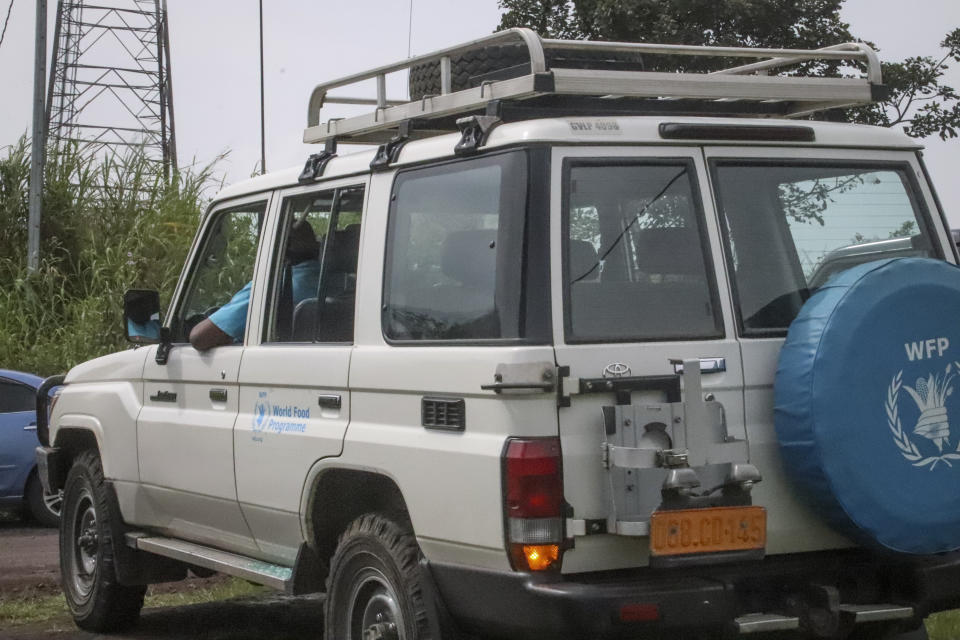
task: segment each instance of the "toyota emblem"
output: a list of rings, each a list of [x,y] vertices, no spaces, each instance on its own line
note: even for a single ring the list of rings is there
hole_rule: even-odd
[[[618,378],[628,376],[631,374],[631,370],[629,366],[623,363],[615,362],[607,365],[603,370],[603,378]]]

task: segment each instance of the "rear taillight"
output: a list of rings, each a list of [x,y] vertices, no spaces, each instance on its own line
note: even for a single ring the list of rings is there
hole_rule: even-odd
[[[507,541],[512,566],[515,570],[536,571],[559,568],[562,558],[562,545],[564,537],[564,508],[560,438],[534,438],[524,439],[512,438],[507,441],[503,456],[504,515]]]

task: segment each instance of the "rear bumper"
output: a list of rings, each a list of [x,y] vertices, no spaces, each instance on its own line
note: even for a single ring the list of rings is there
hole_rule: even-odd
[[[895,558],[856,552],[836,552],[771,557],[761,561],[714,567],[655,570],[649,569],[568,576],[531,575],[470,569],[461,566],[430,564],[432,574],[449,613],[462,626],[519,638],[619,638],[671,636],[679,631],[707,632],[709,637],[736,637],[740,635],[737,619],[760,612],[798,619],[801,630],[823,637],[845,638],[858,623],[844,609],[850,606],[884,603],[913,608],[913,614],[890,621],[868,623],[878,627],[896,625],[905,631],[916,627],[929,613],[960,606],[960,552],[929,558]]]

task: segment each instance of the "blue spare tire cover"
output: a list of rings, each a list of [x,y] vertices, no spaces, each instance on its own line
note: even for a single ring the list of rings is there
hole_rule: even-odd
[[[810,297],[792,324],[780,356],[775,385],[775,424],[786,471],[805,498],[833,527],[862,544],[912,554],[929,554],[960,549],[960,268],[931,259],[907,258],[870,262],[837,274]]]

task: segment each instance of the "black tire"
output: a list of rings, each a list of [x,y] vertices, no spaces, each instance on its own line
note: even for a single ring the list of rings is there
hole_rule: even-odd
[[[34,473],[27,482],[25,493],[26,506],[31,517],[39,524],[46,527],[58,527],[60,520],[60,513],[62,509],[62,491],[54,494],[49,494],[44,491],[39,477]]]
[[[480,85],[485,80],[500,80],[529,74],[529,55],[525,44],[492,45],[471,50],[457,56],[451,56],[451,90],[456,91]],[[642,58],[638,52],[583,51],[558,49],[545,51],[547,67],[640,71],[644,70]],[[409,73],[410,100],[418,100],[427,95],[436,95],[441,93],[440,62],[436,61],[412,66]]]
[[[423,588],[419,565],[420,551],[411,530],[380,514],[367,514],[352,522],[341,536],[332,560],[327,583],[327,595],[325,603],[325,639],[330,640],[359,640],[370,638],[401,640],[436,640],[431,631],[432,612]]]
[[[123,544],[112,539],[111,524],[120,515],[112,512],[99,457],[95,451],[84,451],[75,459],[66,480],[60,530],[60,557],[62,588],[70,611],[77,626],[85,630],[98,633],[122,631],[132,627],[138,621],[146,586],[123,586],[116,581],[114,544]]]

